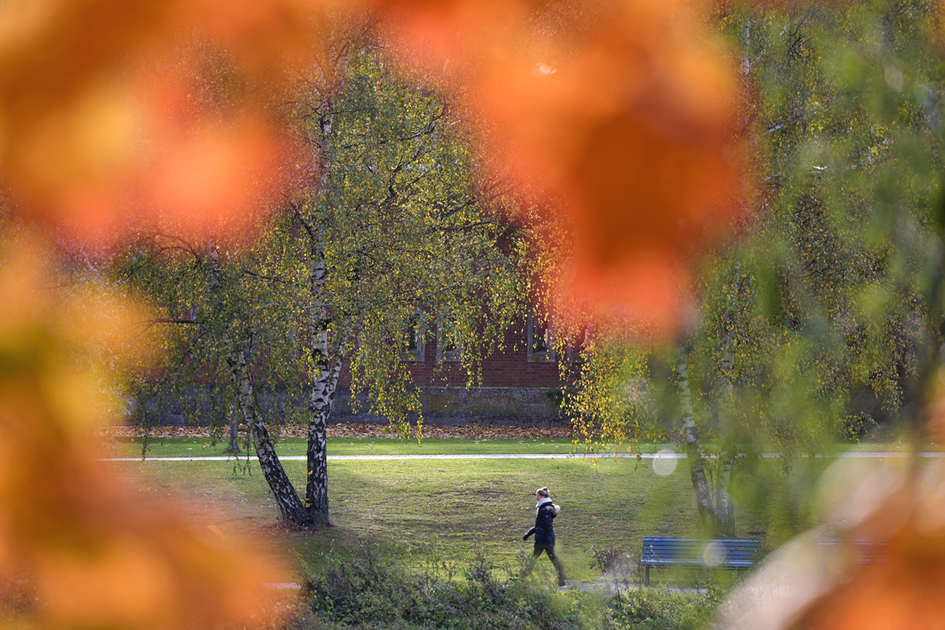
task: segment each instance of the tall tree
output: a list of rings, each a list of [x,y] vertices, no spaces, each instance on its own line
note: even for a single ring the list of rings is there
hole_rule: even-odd
[[[402,356],[404,335],[415,328],[421,336],[440,326],[462,350],[462,361],[471,380],[511,319],[524,312],[518,260],[522,250],[516,233],[492,214],[499,199],[471,186],[472,165],[460,132],[462,125],[446,103],[433,94],[398,80],[368,41],[348,42],[339,55],[343,89],[315,89],[298,107],[318,159],[316,184],[274,219],[265,238],[250,251],[236,254],[174,245],[155,238],[129,257],[132,278],[153,295],[168,315],[167,322],[178,328],[174,343],[178,353],[159,381],[144,381],[141,386],[167,394],[176,382],[175,397],[203,381],[218,399],[217,418],[231,404],[249,428],[259,461],[285,521],[304,525],[329,525],[326,451],[328,422],[342,364],[348,360],[357,391],[365,392],[372,411],[391,420],[406,434],[408,413],[419,410],[419,399]],[[279,462],[266,424],[285,419],[266,417],[260,396],[278,386],[287,388],[291,398],[307,397],[308,459],[304,496],[299,496]],[[169,246],[177,248],[174,256],[161,255]]]

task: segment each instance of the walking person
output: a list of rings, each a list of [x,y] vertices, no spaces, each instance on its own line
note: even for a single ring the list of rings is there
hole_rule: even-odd
[[[555,553],[555,534],[553,526],[553,521],[560,511],[560,507],[552,503],[547,486],[537,490],[535,494],[536,503],[536,518],[535,525],[522,538],[527,541],[531,535],[535,535],[533,556],[528,562],[523,577],[529,574],[538,558],[543,552],[547,554],[554,566],[557,573],[559,586],[565,586],[565,580],[562,567]]]

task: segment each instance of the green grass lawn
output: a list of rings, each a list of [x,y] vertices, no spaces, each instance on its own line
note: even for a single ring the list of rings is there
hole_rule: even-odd
[[[634,565],[644,534],[693,535],[698,527],[688,467],[683,459],[671,474],[657,476],[648,460],[575,458],[535,460],[334,460],[329,463],[332,527],[316,531],[296,531],[277,525],[277,511],[255,460],[243,471],[237,462],[137,461],[108,463],[117,471],[140,479],[142,484],[165,495],[180,491],[192,496],[223,531],[244,532],[288,550],[302,573],[315,570],[332,554],[357,553],[361,545],[376,545],[414,568],[438,562],[466,564],[480,555],[514,574],[532,546],[520,537],[534,522],[534,489],[546,485],[563,511],[556,521],[558,548],[569,578],[589,582],[599,577],[592,550],[614,548]],[[805,485],[815,477],[815,472],[795,470],[789,478],[769,459],[742,476],[746,482],[739,491],[738,534],[762,535],[774,545],[805,524]],[[476,446],[479,452],[522,452],[525,445],[537,452],[558,452],[550,442],[472,444],[462,440],[427,441],[419,445],[389,440],[373,440],[376,452],[461,452]],[[371,441],[342,440],[331,443],[330,452],[363,452]],[[304,482],[304,462],[285,462],[286,470],[300,488]],[[173,449],[195,448],[207,452],[197,440],[191,448],[183,438]],[[540,571],[550,570],[549,562],[540,562]]]

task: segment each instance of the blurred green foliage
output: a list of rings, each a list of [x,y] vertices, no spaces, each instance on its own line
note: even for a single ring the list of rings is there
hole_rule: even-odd
[[[700,309],[683,346],[703,455],[722,455],[709,468],[734,457],[739,464],[763,451],[778,451],[789,468],[799,456],[833,452],[837,440],[856,440],[881,427],[885,434],[919,425],[923,378],[942,344],[941,295],[941,146],[945,79],[938,3],[922,0],[876,1],[825,5],[799,3],[779,6],[723,5],[715,16],[719,34],[729,42],[744,86],[744,134],[748,140],[754,190],[734,242],[708,258],[693,289]],[[680,397],[676,387],[675,347],[636,347],[621,335],[600,331],[591,337],[581,377],[583,389],[568,400],[585,434],[606,441],[680,436]]]

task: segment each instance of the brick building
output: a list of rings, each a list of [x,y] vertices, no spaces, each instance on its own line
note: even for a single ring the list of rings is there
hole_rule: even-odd
[[[401,358],[408,366],[420,391],[424,422],[439,425],[480,424],[543,426],[567,426],[568,420],[559,412],[563,383],[559,367],[561,362],[571,358],[557,356],[549,341],[547,330],[527,318],[506,330],[502,351],[497,351],[483,361],[480,382],[474,387],[466,387],[467,375],[461,364],[461,349],[443,343],[434,324],[428,325],[426,334],[408,334]],[[202,395],[195,395],[189,406],[180,402],[154,401],[151,422],[172,426],[205,424],[211,420],[212,411]],[[368,407],[367,401],[361,401],[354,413],[351,398],[351,375],[345,364],[340,375],[331,417],[331,423],[354,422],[373,422],[386,423],[387,419],[373,416],[365,411]],[[277,389],[273,391],[259,390],[259,402],[267,418],[286,417],[289,409],[303,410],[307,405],[307,396],[295,397]]]
[[[461,350],[444,343],[434,324],[428,325],[426,335],[417,330],[408,332],[401,358],[407,364],[421,392],[424,421],[436,424],[522,424],[552,426],[568,424],[559,411],[562,382],[559,362],[569,358],[557,356],[551,345],[547,328],[537,324],[532,317],[512,326],[506,332],[502,350],[494,353],[483,361],[480,384],[466,388],[467,376],[461,365]],[[381,420],[363,413],[352,413],[350,402],[351,374],[345,369],[340,376],[338,392],[332,414],[334,422]]]

